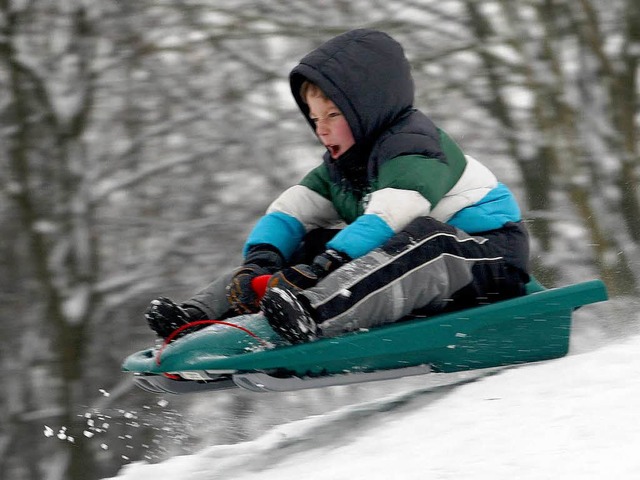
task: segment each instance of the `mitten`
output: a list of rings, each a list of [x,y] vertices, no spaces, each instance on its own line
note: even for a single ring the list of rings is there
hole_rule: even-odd
[[[343,253],[330,249],[315,257],[312,264],[300,264],[286,268],[272,275],[267,285],[267,289],[276,287],[285,288],[295,291],[305,290],[313,287],[323,278],[349,261],[350,257]]]
[[[252,286],[252,281],[257,277],[274,273],[284,266],[284,258],[275,248],[268,245],[257,245],[250,249],[245,259],[244,265],[238,268],[234,273],[230,283],[226,289],[226,297],[231,307],[239,314],[254,313],[259,311],[260,298]]]

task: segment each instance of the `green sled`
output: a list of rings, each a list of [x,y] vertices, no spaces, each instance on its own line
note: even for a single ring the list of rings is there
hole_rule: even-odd
[[[124,362],[122,370],[135,373],[134,379],[140,388],[157,393],[186,393],[235,387],[241,387],[254,391],[283,391],[384,379],[435,372],[446,373],[542,361],[564,356],[568,352],[573,310],[579,307],[608,299],[603,281],[593,280],[558,288],[546,289],[533,279],[527,286],[527,295],[517,298],[426,318],[414,318],[365,331],[355,332],[298,345],[290,345],[276,334],[261,315],[247,315],[230,319],[234,324],[252,332],[260,341],[242,330],[225,325],[214,325],[176,340],[162,349],[152,348],[132,354]]]

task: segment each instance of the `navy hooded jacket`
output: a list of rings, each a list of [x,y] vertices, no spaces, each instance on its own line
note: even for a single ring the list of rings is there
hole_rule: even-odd
[[[326,245],[355,259],[380,246],[418,216],[430,216],[473,234],[499,228],[509,221],[520,221],[520,211],[512,194],[484,165],[464,153],[450,137],[414,106],[414,86],[409,63],[400,44],[383,32],[367,29],[358,29],[337,36],[306,55],[290,74],[291,89],[298,106],[313,129],[307,104],[301,97],[300,88],[305,80],[315,83],[344,115],[354,136],[355,146],[335,161],[326,151],[322,164],[307,174],[300,183],[286,190],[273,202],[254,228],[245,245],[245,251],[254,245],[267,244],[277,248],[287,260],[310,229],[344,226],[343,230]]]

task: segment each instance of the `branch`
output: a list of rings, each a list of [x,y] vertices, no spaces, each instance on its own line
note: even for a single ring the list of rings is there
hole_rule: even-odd
[[[170,159],[145,166],[141,171],[133,173],[122,179],[108,178],[101,181],[96,185],[92,193],[91,203],[95,205],[107,197],[114,192],[125,189],[130,188],[147,180],[152,176],[162,173],[175,167],[192,163],[215,156],[223,147],[216,147],[215,149],[186,155],[182,157]]]

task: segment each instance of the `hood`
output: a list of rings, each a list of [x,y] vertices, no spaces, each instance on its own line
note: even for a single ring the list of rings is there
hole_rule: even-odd
[[[405,113],[412,108],[414,97],[414,87],[409,63],[400,44],[388,35],[382,32],[368,29],[360,29],[350,31],[333,38],[305,56],[290,74],[290,83],[293,95],[300,109],[309,123],[314,128],[308,116],[309,108],[300,96],[300,88],[305,79],[319,86],[329,99],[333,101],[341,111],[350,125],[358,150],[369,151],[380,134],[399,119]]]

